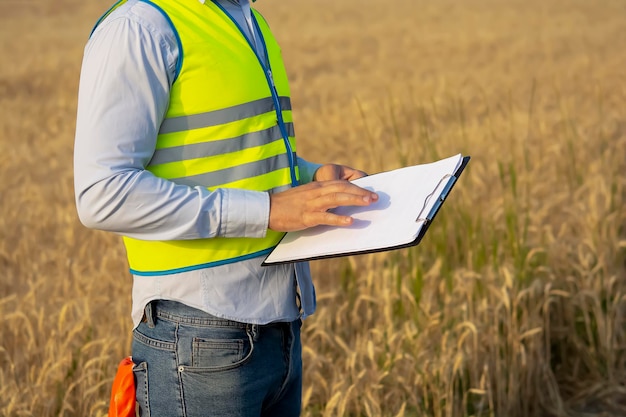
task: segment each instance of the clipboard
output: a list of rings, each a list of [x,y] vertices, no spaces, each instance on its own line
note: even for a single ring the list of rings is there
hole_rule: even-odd
[[[470,161],[470,157],[460,154],[431,163],[418,165],[380,173],[357,179],[353,183],[379,193],[379,199],[377,203],[367,207],[340,207],[332,211],[351,216],[355,219],[352,226],[344,227],[319,226],[299,231],[286,233],[278,244],[267,256],[261,265],[265,266],[304,261],[308,261],[394,250],[415,246],[420,243],[461,175]]]
[[[453,174],[448,177],[443,190],[439,196],[435,197],[436,199],[435,203],[427,215],[423,218],[425,221],[414,244],[410,244],[409,246],[413,246],[418,244],[424,236],[426,232],[448,196],[458,179],[469,162],[471,158],[470,156],[464,156],[459,167]],[[420,216],[415,220],[420,220]]]

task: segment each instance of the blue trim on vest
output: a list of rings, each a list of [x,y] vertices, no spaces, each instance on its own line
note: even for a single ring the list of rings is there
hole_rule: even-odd
[[[292,186],[295,187],[299,185],[295,170],[296,165],[296,161],[293,156],[294,152],[289,141],[289,137],[285,127],[285,123],[282,114],[282,109],[279,102],[278,93],[273,78],[270,59],[265,39],[256,18],[256,14],[252,13],[252,20],[260,36],[267,63],[267,68],[264,68],[266,77],[270,86],[277,111],[278,124],[284,139],[290,164],[290,173]]]
[[[174,76],[172,83],[176,81],[180,73],[182,67],[184,54],[183,53],[182,41],[177,30],[168,14],[159,6],[149,0],[139,0],[156,8],[164,17],[170,26],[176,38],[179,53]]]
[[[180,73],[182,67],[183,61],[183,49],[181,40],[178,32],[170,18],[164,10],[159,6],[152,2],[148,0],[137,0],[152,6],[160,12],[164,17],[168,23],[174,33],[179,51],[179,55],[177,61],[175,69],[174,78],[172,83],[176,81]],[[127,2],[127,0],[119,0],[108,9],[98,20],[92,29],[89,37],[90,39],[96,29],[120,3]]]
[[[251,11],[254,25],[260,36],[265,53],[266,63],[264,63],[242,28],[229,12],[220,4],[215,0],[211,0],[214,5],[220,9],[232,21],[248,44],[255,55],[264,73],[272,98],[274,102],[278,125],[282,135],[290,165],[291,186],[295,187],[300,185],[296,175],[296,161],[293,157],[293,152],[290,144],[282,114],[282,109],[279,102],[278,93],[272,75],[269,55],[263,34],[258,24],[254,11]]]
[[[192,266],[162,271],[152,271],[148,272],[144,271],[138,271],[131,268],[130,272],[135,275],[142,276],[160,276],[181,273],[196,270],[220,266],[237,262],[247,260],[269,254],[275,247],[264,249],[264,250],[234,258],[206,263]]]

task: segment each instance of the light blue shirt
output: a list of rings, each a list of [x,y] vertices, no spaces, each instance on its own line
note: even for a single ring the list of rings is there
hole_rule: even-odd
[[[180,185],[155,176],[145,169],[155,149],[157,133],[168,107],[170,87],[174,78],[179,53],[176,36],[163,15],[151,5],[137,0],[131,0],[116,10],[96,28],[85,48],[80,80],[74,155],[75,194],[79,217],[86,226],[144,240],[172,240],[220,237],[239,237],[262,238],[267,231],[269,219],[269,197],[268,193],[234,189],[219,189],[211,192],[205,188]],[[261,324],[277,321],[290,321],[313,314],[315,307],[315,294],[307,263],[261,267],[262,257],[222,266],[162,276],[134,276],[132,317],[135,325],[140,322],[144,306],[152,299],[175,300],[217,316],[243,322]],[[238,23],[253,45],[257,45],[260,34],[251,32],[249,1],[216,0]],[[308,183],[319,166],[298,158],[301,180]]]

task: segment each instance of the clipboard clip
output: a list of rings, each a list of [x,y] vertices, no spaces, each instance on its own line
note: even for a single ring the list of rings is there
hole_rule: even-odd
[[[426,222],[432,221],[432,220],[447,197],[448,194],[457,180],[456,176],[449,174],[445,174],[439,181],[433,192],[426,197],[424,204],[418,216],[415,220],[415,222],[423,221]],[[431,198],[432,198],[445,180],[448,180],[438,197],[433,206],[426,217],[422,217],[422,215]]]

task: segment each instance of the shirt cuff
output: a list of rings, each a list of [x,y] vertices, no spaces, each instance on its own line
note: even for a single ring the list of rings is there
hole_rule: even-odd
[[[222,216],[220,236],[225,237],[237,237],[260,238],[265,237],[269,223],[269,213],[270,207],[269,194],[265,192],[261,192],[237,189],[223,189]]]
[[[300,180],[300,184],[305,184],[313,181],[314,175],[318,168],[319,168],[323,165],[310,162],[298,157],[298,165]]]

